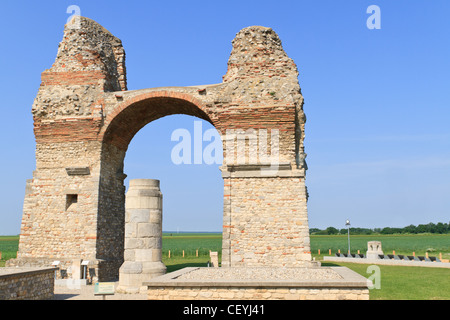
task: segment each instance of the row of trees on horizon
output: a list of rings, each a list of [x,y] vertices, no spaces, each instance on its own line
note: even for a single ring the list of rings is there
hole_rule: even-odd
[[[436,224],[431,222],[427,224],[420,224],[417,226],[411,224],[411,225],[401,228],[392,227],[378,228],[374,228],[372,229],[368,228],[350,227],[350,234],[357,235],[385,234],[420,234],[424,233],[441,234],[450,234],[450,223],[444,223],[440,222]],[[316,228],[310,228],[310,235],[331,235],[348,234],[348,228],[338,229],[331,226],[323,230]]]

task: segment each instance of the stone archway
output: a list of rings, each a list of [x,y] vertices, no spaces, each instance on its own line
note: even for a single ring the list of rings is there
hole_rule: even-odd
[[[103,127],[99,134],[99,138],[102,139],[102,146],[98,209],[98,229],[102,236],[97,242],[97,255],[102,251],[105,261],[111,261],[114,270],[122,264],[124,231],[125,211],[125,186],[123,182],[126,176],[123,171],[126,152],[131,141],[135,134],[146,125],[160,118],[171,115],[178,114],[190,115],[204,120],[214,125],[214,121],[207,115],[208,111],[201,102],[190,94],[165,88],[143,93],[138,91],[130,95],[124,95],[115,97],[120,101],[107,116]]]
[[[79,28],[70,23],[66,25],[55,62],[51,68],[42,73],[42,82],[32,109],[36,142],[36,169],[27,186],[23,212],[18,258],[8,263],[12,265],[50,265],[53,260],[61,260],[61,267],[67,269],[75,259],[89,260],[101,280],[117,278],[122,259],[123,238],[124,184],[123,160],[128,145],[132,138],[145,124],[164,116],[178,113],[192,115],[211,122],[222,136],[224,156],[224,162],[221,168],[224,181],[223,238],[222,266],[304,266],[311,262],[305,179],[306,166],[303,142],[305,118],[296,64],[285,53],[278,35],[270,28],[255,26],[242,29],[233,40],[227,72],[220,84],[189,87],[170,87],[127,91],[125,53],[121,41],[97,23],[81,16]],[[239,148],[239,141],[241,134],[258,143],[244,142]],[[266,153],[276,154],[275,162],[267,162]],[[267,171],[267,167],[275,163],[275,170]]]
[[[208,114],[212,114],[203,103],[201,100],[197,99],[190,93],[185,93],[168,88],[162,88],[157,90],[148,92],[141,93],[140,90],[130,97],[126,97],[124,101],[117,104],[111,113],[105,118],[105,122],[98,137],[103,138],[103,142],[109,144],[114,145],[120,149],[126,150],[130,141],[137,132],[147,124],[162,117],[175,114],[182,114],[194,116],[207,121],[214,125],[217,124],[217,119],[212,120]],[[117,95],[117,100],[124,100],[124,96]]]

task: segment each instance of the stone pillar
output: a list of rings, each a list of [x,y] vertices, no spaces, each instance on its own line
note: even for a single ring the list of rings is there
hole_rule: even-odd
[[[80,259],[76,259],[72,261],[72,277],[70,277],[74,280],[79,280],[82,278],[81,273],[81,264],[82,260]]]
[[[366,258],[369,259],[379,259],[379,255],[384,255],[384,254],[381,247],[381,242],[379,241],[369,241],[368,244],[368,249],[366,253]]]
[[[117,289],[118,292],[135,293],[143,289],[142,283],[162,274],[166,273],[166,266],[161,262],[162,254],[162,194],[159,189],[160,184],[159,180],[143,179],[130,180],[130,186],[126,195],[125,206],[125,241],[124,262],[120,268],[119,273],[119,285]]]
[[[255,165],[228,165],[222,168],[222,174],[225,183],[224,192],[224,216],[222,254],[221,267],[251,267],[260,266],[283,267],[310,267],[318,265],[312,261],[311,255],[307,208],[307,190],[305,185],[304,170],[292,169],[290,165],[279,164],[278,171],[274,172],[269,175],[263,172],[264,167]]]
[[[211,262],[212,267],[217,267],[215,268],[219,267],[218,256],[218,252],[210,252],[210,256]]]

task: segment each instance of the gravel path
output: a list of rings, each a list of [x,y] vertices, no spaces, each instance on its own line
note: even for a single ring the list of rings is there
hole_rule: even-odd
[[[176,278],[176,280],[247,280],[264,280],[268,281],[285,280],[323,280],[327,279],[331,280],[336,279],[342,279],[342,277],[336,272],[330,269],[300,268],[256,268],[248,267],[246,268],[200,268],[184,274]]]

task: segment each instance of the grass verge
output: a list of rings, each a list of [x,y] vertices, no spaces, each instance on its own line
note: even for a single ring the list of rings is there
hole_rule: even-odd
[[[450,269],[422,267],[392,266],[379,265],[380,275],[380,289],[370,289],[370,300],[450,300]],[[322,262],[322,266],[342,266],[347,267],[365,277],[368,278],[374,273],[368,271],[369,264],[339,263],[341,262]]]

